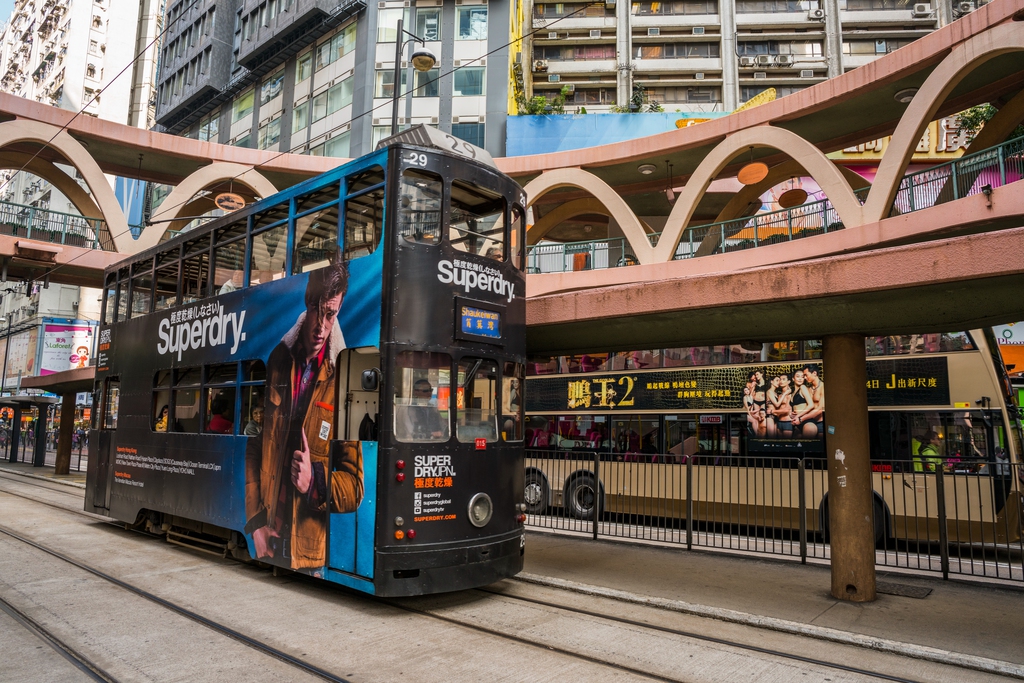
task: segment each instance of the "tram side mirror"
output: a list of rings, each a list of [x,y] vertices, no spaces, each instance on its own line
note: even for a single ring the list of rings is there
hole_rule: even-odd
[[[379,390],[380,378],[380,371],[376,368],[364,370],[361,376],[361,390],[369,392],[375,392]]]

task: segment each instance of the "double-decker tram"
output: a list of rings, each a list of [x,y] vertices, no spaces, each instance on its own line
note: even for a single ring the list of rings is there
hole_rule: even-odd
[[[432,129],[417,127],[386,140],[377,151],[176,237],[108,269],[106,274],[85,509],[190,544],[321,578],[376,595],[395,596],[448,591],[483,585],[519,572],[523,564],[523,396],[525,348],[524,195],[518,184],[497,170],[487,152]]]
[[[525,496],[528,513],[560,514],[588,521],[601,514],[668,525],[690,513],[709,528],[756,528],[766,534],[799,529],[827,534],[829,519],[825,451],[827,366],[822,364],[820,342],[786,342],[771,344],[710,346],[530,359],[528,363]],[[1024,524],[1024,468],[1021,464],[1021,417],[991,330],[866,339],[870,439],[876,540],[933,541],[1020,546]]]

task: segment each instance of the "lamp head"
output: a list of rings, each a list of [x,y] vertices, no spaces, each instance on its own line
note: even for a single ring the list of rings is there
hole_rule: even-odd
[[[419,46],[412,55],[411,60],[412,65],[417,71],[424,72],[431,70],[437,62],[437,59],[433,52],[424,46]]]

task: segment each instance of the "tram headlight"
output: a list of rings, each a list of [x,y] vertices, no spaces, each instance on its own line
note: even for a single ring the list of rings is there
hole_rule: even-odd
[[[485,493],[477,493],[471,498],[468,508],[468,513],[469,521],[475,526],[481,528],[488,524],[493,514],[493,504],[491,498]]]

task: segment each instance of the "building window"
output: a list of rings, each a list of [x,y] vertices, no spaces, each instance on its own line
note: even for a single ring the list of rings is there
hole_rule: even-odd
[[[246,133],[238,137],[231,143],[234,146],[247,148],[251,147],[250,142],[251,137],[251,133]]]
[[[440,8],[422,8],[416,10],[416,34],[426,41],[441,41],[440,20],[441,12]]]
[[[454,77],[454,85],[453,96],[479,96],[484,95],[484,79],[485,67],[466,67],[455,70]]]
[[[374,98],[392,98],[394,95],[393,84],[394,86],[394,72],[392,68],[385,70],[378,70],[376,73]],[[399,92],[399,95],[405,89],[406,83],[406,70],[401,70],[401,82],[402,88]]]
[[[280,117],[265,124],[259,128],[259,132],[258,143],[259,149],[266,149],[278,143],[280,139],[280,127],[281,119]]]
[[[394,43],[396,39],[397,26],[399,19],[403,17],[404,9],[398,8],[393,9],[380,9],[378,15],[378,33],[377,42],[382,43]]]
[[[806,12],[810,10],[820,8],[818,0],[735,0],[736,13],[773,13]]]
[[[487,6],[474,6],[472,7],[457,7],[457,22],[458,28],[457,39],[462,40],[487,40]]]
[[[265,80],[262,85],[260,99],[261,105],[265,105],[276,97],[281,94],[284,75],[284,70],[280,69]]]
[[[87,77],[91,78],[95,78],[96,74],[96,67],[91,63],[87,65],[86,73]]]
[[[321,69],[336,61],[353,50],[355,45],[356,31],[356,23],[351,23],[333,36],[330,40],[320,43],[317,47],[317,70]]]
[[[720,56],[719,43],[671,43],[667,44],[637,46],[636,58],[646,59],[695,58],[716,58]]]
[[[809,57],[821,57],[823,53],[822,43],[811,41],[795,41],[791,42],[769,41],[747,41],[737,43],[737,52],[738,56],[775,55],[789,55]]]
[[[347,131],[321,144],[310,149],[310,154],[314,156],[323,156],[339,158],[349,158],[350,154],[350,144],[351,132]]]
[[[254,90],[250,89],[234,100],[232,112],[232,123],[236,123],[246,118],[252,114],[254,103]]]
[[[413,93],[414,97],[439,97],[439,82],[440,74],[439,69],[432,69],[426,72],[415,71],[415,89]]]
[[[219,137],[219,130],[220,112],[218,111],[208,117],[201,119],[200,123],[198,139],[204,141],[217,141]]]
[[[311,50],[298,58],[296,67],[295,82],[297,84],[304,81],[310,77],[312,70],[312,62],[313,54]]]
[[[354,78],[350,77],[321,93],[313,98],[312,110],[313,114],[311,122],[314,123],[336,112],[352,103]]]
[[[309,101],[306,101],[294,108],[292,114],[292,129],[291,131],[293,135],[299,131],[306,128],[309,124]]]
[[[452,135],[472,144],[482,148],[485,146],[484,135],[485,124],[481,123],[468,123],[464,124],[452,124]]]
[[[641,16],[652,15],[695,15],[718,14],[718,9],[716,0],[681,0],[662,2],[656,1],[634,2],[632,6],[632,14]]]

